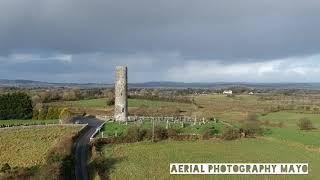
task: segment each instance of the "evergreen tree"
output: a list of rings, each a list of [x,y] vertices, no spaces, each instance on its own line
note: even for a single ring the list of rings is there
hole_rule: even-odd
[[[33,110],[31,97],[25,93],[19,92],[15,92],[17,93],[10,93],[2,95],[0,95],[0,119],[28,119],[32,118]]]

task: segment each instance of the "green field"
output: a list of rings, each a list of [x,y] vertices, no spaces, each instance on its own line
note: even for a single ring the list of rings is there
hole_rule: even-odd
[[[320,115],[318,114],[307,114],[303,113],[287,112],[276,112],[274,113],[270,113],[264,116],[260,116],[259,119],[263,121],[268,120],[271,122],[281,122],[287,127],[296,129],[297,127],[297,122],[302,118],[307,118],[311,120],[315,126],[315,127],[320,128]]]
[[[110,179],[223,179],[275,179],[317,179],[320,175],[320,153],[309,150],[302,146],[295,146],[291,144],[265,139],[243,139],[234,141],[224,141],[216,140],[179,142],[177,141],[164,141],[156,143],[144,142],[130,144],[110,145],[105,147],[103,151],[106,158],[109,159],[108,170]],[[280,163],[284,162],[291,163],[309,163],[309,176],[290,176],[244,175],[240,176],[228,175],[182,175],[169,175],[169,164],[174,162],[179,163],[222,163],[226,162],[233,163],[255,163],[253,162],[261,163],[265,162],[276,163]]]
[[[18,166],[19,167],[29,167],[37,165],[41,165],[45,162],[47,154],[52,147],[63,137],[72,135],[79,131],[80,126],[58,126],[38,127],[33,127],[21,128],[21,127],[5,129],[0,129],[0,160],[1,164],[8,163],[12,167]]]
[[[59,120],[0,120],[0,126],[18,126],[25,125],[23,126],[30,125],[36,125],[53,124],[58,124],[59,122]]]
[[[64,103],[68,105],[79,106],[97,107],[101,108],[105,108],[106,106],[106,98],[101,98],[99,99],[90,99],[86,100],[70,101],[65,101]]]
[[[306,114],[290,112],[276,112],[274,113],[269,113],[268,115],[264,116],[260,116],[259,119],[263,121],[269,120],[270,122],[275,123],[281,122],[285,125],[284,126],[283,128],[271,128],[271,134],[268,136],[281,141],[298,145],[306,145],[320,147],[320,115],[314,114]],[[317,129],[309,131],[305,131],[299,130],[298,126],[297,125],[298,120],[302,118],[306,118],[310,119],[313,123],[313,124]]]
[[[279,140],[283,142],[289,143],[302,146],[305,145],[310,146],[309,148],[319,149],[317,150],[320,151],[320,130],[306,131],[295,130],[286,128],[272,128],[271,130],[271,134],[267,136],[278,140]]]
[[[184,103],[172,102],[160,101],[152,100],[136,99],[128,99],[128,106],[135,107],[140,106],[144,105],[142,106],[153,107],[174,107],[184,105],[188,105]]]
[[[267,120],[273,123],[283,122],[284,128],[270,127],[265,127],[271,130],[264,136],[253,139],[244,139],[233,141],[212,140],[190,141],[185,141],[181,142],[175,141],[165,141],[154,143],[145,141],[131,144],[109,145],[105,146],[103,150],[105,158],[112,162],[108,170],[108,174],[111,179],[210,179],[256,179],[260,178],[265,179],[317,179],[320,175],[320,126],[319,115],[313,114],[305,114],[290,112],[274,112],[264,116],[260,115],[257,118],[263,122]],[[264,175],[260,176],[250,176],[246,175],[242,176],[217,176],[213,175],[207,176],[194,176],[184,175],[186,176],[169,175],[169,162],[192,163],[211,163],[228,162],[247,163],[252,162],[261,163],[270,162],[279,163],[283,162],[288,163],[309,163],[309,176],[268,176]],[[216,126],[220,133],[224,125],[211,122],[204,126],[187,126],[181,130],[185,133],[199,133],[211,126]],[[298,130],[297,121],[304,117],[309,118],[318,129],[307,131]],[[104,130],[105,135],[114,135],[114,131],[122,132],[128,127],[124,124],[114,123],[111,124],[107,123]],[[146,122],[141,125],[143,127],[150,127],[150,122]],[[180,127],[172,125],[175,129]],[[161,126],[166,125],[163,122]]]
[[[183,103],[172,102],[158,101],[153,100],[135,99],[128,99],[128,106],[131,107],[145,106],[150,107],[160,107],[175,106],[183,104]],[[101,98],[97,99],[82,100],[74,101],[65,101],[64,103],[68,105],[79,106],[94,107],[101,108],[105,108],[106,106],[106,98]]]
[[[209,140],[211,141],[187,141],[183,142],[165,141],[156,143],[146,142],[105,146],[104,151],[105,157],[110,160],[109,169],[110,167],[109,175],[111,179],[255,179],[259,178],[266,179],[317,179],[320,175],[320,114],[311,114],[311,111],[302,111],[306,113],[298,113],[293,110],[276,112],[270,111],[270,107],[276,107],[279,105],[287,107],[292,104],[292,98],[282,96],[274,97],[270,100],[264,100],[257,96],[237,95],[234,97],[228,97],[220,95],[203,96],[195,97],[197,106],[187,105],[180,103],[156,101],[136,99],[129,99],[129,107],[135,107],[144,106],[148,107],[147,112],[154,110],[166,112],[165,107],[170,109],[179,108],[185,115],[193,117],[216,117],[222,122],[227,122],[232,125],[240,126],[247,118],[249,113],[258,113],[258,119],[262,122],[269,122],[274,125],[280,123],[284,124],[281,128],[269,125],[264,125],[269,131],[265,136],[254,139],[244,139],[233,141]],[[237,162],[255,162],[259,163],[268,162],[286,162],[290,163],[301,162],[305,162],[310,163],[310,176],[169,176],[169,162]],[[178,129],[180,133],[197,134],[201,134],[212,125],[221,132],[224,126],[223,124],[213,124],[210,123],[202,126],[198,125],[194,126],[187,125],[182,128],[180,124],[170,124],[171,127]],[[124,124],[114,123],[107,123],[102,131],[105,136],[121,135],[129,127]],[[71,102],[78,106],[95,107],[105,108],[105,99],[97,99]],[[297,122],[302,118],[307,118],[311,120],[313,124],[317,129],[309,131],[303,131],[298,129]],[[135,124],[145,128],[150,128],[152,123],[147,121],[142,124]],[[157,125],[163,126],[167,125],[163,121]]]
[[[314,146],[320,146],[320,128],[310,131],[303,131],[299,130],[296,124],[299,119],[306,117],[313,121],[314,127],[320,127],[320,120],[319,115],[311,114],[305,114],[289,112],[278,112],[274,113],[271,113],[265,116],[259,116],[259,118],[262,122],[268,120],[273,123],[283,122],[284,126],[283,128],[265,127],[271,130],[265,137],[273,138],[277,140],[285,141],[298,144]],[[177,129],[181,133],[197,134],[201,134],[210,127],[215,127],[220,133],[223,129],[224,125],[219,123],[210,122],[204,125],[195,125],[185,124],[183,128],[182,128],[180,123],[173,124],[175,123],[170,122],[169,127]],[[140,126],[144,128],[151,128],[152,124],[150,121],[146,121],[141,124],[139,122],[126,124],[122,123],[107,123],[103,128],[98,137],[102,136],[101,132],[103,132],[104,136],[114,136],[115,134],[120,135],[131,125],[136,125]],[[165,127],[167,122],[158,122],[156,121],[155,125]]]

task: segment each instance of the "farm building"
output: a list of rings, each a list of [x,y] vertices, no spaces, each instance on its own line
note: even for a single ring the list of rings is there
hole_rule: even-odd
[[[233,94],[233,91],[231,90],[226,90],[222,92],[224,93],[223,94],[229,95]]]

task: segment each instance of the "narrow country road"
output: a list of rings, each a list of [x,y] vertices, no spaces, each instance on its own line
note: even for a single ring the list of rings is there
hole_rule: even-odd
[[[82,119],[78,120],[79,123],[84,124],[88,124],[88,127],[84,133],[78,138],[76,142],[75,155],[75,179],[78,180],[88,180],[89,178],[87,166],[87,162],[88,152],[87,154],[88,149],[88,145],[90,141],[90,138],[94,133],[98,127],[104,123],[104,121],[94,118],[84,118],[86,119]]]

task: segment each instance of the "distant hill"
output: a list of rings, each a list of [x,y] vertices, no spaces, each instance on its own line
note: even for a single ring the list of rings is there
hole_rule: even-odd
[[[309,89],[320,90],[320,83],[256,83],[234,82],[228,82],[206,83],[193,83],[175,82],[171,82],[162,81],[158,82],[154,82],[134,83],[129,83],[129,88],[207,88],[216,89],[232,87],[237,86],[260,89]],[[71,87],[90,88],[99,87],[103,88],[108,87],[113,87],[113,84],[91,83],[54,83],[37,81],[27,80],[14,80],[0,79],[0,87]]]
[[[54,83],[37,81],[27,80],[14,80],[0,79],[0,87],[80,87],[84,88],[99,87],[109,87],[113,86],[112,84],[108,84],[90,83]]]
[[[320,90],[320,83],[256,83],[234,82],[228,82],[206,83],[193,83],[173,82],[148,82],[144,83],[141,83],[131,84],[128,86],[135,87],[150,87],[169,88],[205,88],[218,89],[232,87],[238,86],[250,88],[261,89],[309,89]]]

